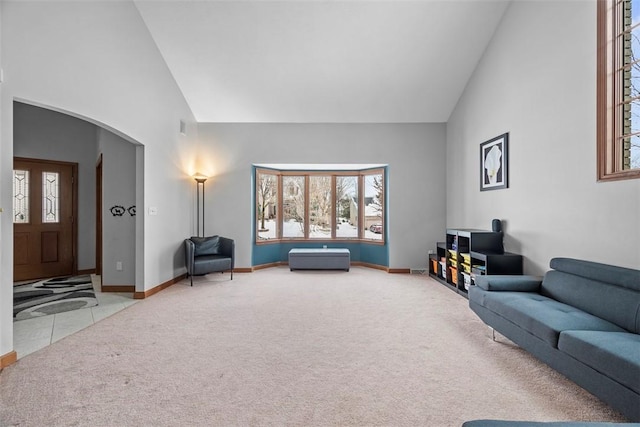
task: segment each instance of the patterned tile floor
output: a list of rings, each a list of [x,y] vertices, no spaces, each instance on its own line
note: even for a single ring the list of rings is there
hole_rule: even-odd
[[[100,292],[100,276],[91,275],[98,305],[93,307],[75,310],[26,320],[14,321],[14,348],[19,359],[65,337],[89,326],[137,302],[133,297],[133,293],[106,293]]]

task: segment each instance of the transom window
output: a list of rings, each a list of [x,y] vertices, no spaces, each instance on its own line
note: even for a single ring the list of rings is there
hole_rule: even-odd
[[[598,12],[597,32],[598,36],[598,49],[597,68],[598,72],[597,113],[598,180],[607,180],[640,178],[640,0],[601,0],[597,2]]]
[[[255,198],[256,202],[255,222],[256,226],[256,243],[262,243],[285,240],[363,240],[384,243],[384,199],[385,189],[383,168],[360,170],[319,171],[280,170],[256,168]]]

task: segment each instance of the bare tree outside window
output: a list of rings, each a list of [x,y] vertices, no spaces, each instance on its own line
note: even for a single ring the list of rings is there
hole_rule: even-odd
[[[376,174],[374,175],[365,175],[364,179],[365,195],[365,238],[377,240],[382,240],[383,232],[383,214],[384,210],[383,199],[383,179],[382,174]]]
[[[624,54],[623,77],[624,96],[622,106],[622,118],[623,122],[622,137],[622,157],[623,169],[640,169],[640,37],[640,0],[626,0],[623,6],[624,24],[623,41],[624,45],[623,50]]]
[[[336,179],[336,237],[347,238],[358,238],[358,176],[338,176]]]
[[[256,186],[257,198],[257,216],[259,221],[258,230],[258,237],[265,240],[272,239],[277,237],[277,223],[276,219],[277,211],[277,175],[261,173],[259,173]]]
[[[332,180],[330,175],[323,175],[317,176],[313,175],[309,177],[309,205],[310,223],[309,238],[331,238],[332,210]]]
[[[598,180],[614,180],[640,178],[640,0],[598,0],[597,5],[597,157]]]
[[[313,170],[309,171],[277,170],[270,168],[256,168],[255,197],[255,211],[256,243],[268,243],[272,241],[292,239],[323,240],[369,240],[378,244],[384,242],[385,212],[384,200],[385,194],[384,169],[348,170],[334,172]]]
[[[305,237],[305,176],[283,176],[282,182],[283,190],[283,237],[294,238]]]

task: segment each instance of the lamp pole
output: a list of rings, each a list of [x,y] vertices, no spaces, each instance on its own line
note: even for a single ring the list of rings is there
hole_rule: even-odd
[[[205,182],[208,178],[200,174],[196,174],[194,177],[197,183],[197,233],[198,237],[205,237],[204,236],[204,218],[205,208],[204,203],[205,191]],[[200,234],[200,198],[202,197],[202,236]],[[201,192],[202,196],[200,196],[200,185],[202,188]]]

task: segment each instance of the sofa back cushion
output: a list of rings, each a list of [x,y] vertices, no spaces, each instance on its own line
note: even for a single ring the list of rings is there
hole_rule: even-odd
[[[220,247],[219,236],[215,236],[207,237],[193,237],[189,238],[194,242],[194,256],[213,255],[218,255],[220,252]]]
[[[541,286],[541,294],[580,309],[598,317],[609,321],[631,332],[640,333],[640,270],[635,270],[587,261],[564,258],[553,258],[550,265],[553,270],[546,273]]]

